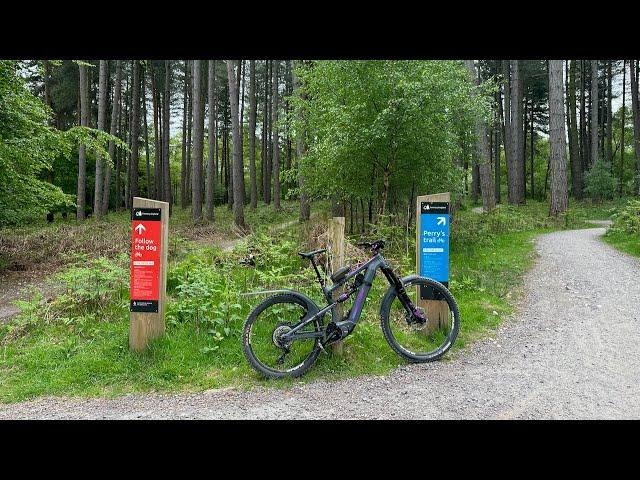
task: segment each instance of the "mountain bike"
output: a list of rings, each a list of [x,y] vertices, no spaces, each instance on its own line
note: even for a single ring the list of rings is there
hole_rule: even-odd
[[[393,351],[410,362],[428,362],[439,359],[451,348],[459,332],[460,322],[458,307],[452,295],[444,285],[432,279],[415,275],[399,278],[385,260],[381,252],[385,245],[384,239],[372,242],[362,242],[357,245],[371,249],[372,257],[352,267],[346,266],[339,269],[329,276],[333,284],[328,288],[318,269],[315,258],[328,250],[324,249],[298,253],[302,258],[310,260],[327,304],[321,308],[309,297],[303,293],[287,289],[266,291],[257,293],[273,293],[252,310],[245,322],[242,335],[243,353],[252,367],[265,378],[297,377],[303,375],[316,361],[321,352],[327,353],[326,347],[350,335],[359,321],[365,301],[379,268],[391,285],[382,299],[380,307],[381,325],[384,336]],[[440,308],[438,318],[429,318],[422,308],[417,306],[419,298],[425,299],[424,295],[445,302],[448,307],[448,314],[443,314],[444,309]],[[357,293],[351,309],[340,319],[337,306]],[[332,319],[325,325],[324,318],[330,311]],[[336,292],[343,287],[343,292]]]

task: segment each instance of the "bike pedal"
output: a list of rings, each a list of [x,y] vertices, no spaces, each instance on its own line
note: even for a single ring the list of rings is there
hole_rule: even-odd
[[[319,346],[322,351],[323,352],[327,355],[329,355],[329,354],[325,349],[322,343],[323,342],[319,342],[318,344]]]

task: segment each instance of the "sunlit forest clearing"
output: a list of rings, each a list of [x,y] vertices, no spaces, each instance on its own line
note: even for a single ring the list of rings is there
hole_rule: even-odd
[[[387,238],[386,257],[403,276],[415,271],[415,205],[417,195],[452,192],[451,287],[464,319],[454,354],[476,339],[488,335],[516,309],[524,275],[535,260],[533,238],[551,230],[594,227],[588,220],[613,220],[604,241],[631,255],[640,256],[640,112],[638,60],[340,60],[0,60],[0,401],[12,402],[45,395],[115,395],[128,392],[198,390],[227,386],[250,387],[261,382],[243,359],[239,339],[242,323],[257,300],[241,293],[275,287],[296,288],[318,298],[313,272],[295,253],[321,247],[329,217],[345,217],[350,264],[367,256],[354,245],[361,239]],[[171,204],[169,255],[167,333],[140,356],[127,350],[132,198],[160,199]],[[403,363],[383,342],[376,302],[387,286],[375,286],[357,331],[345,342],[343,355],[322,356],[317,368],[304,380],[386,373]]]

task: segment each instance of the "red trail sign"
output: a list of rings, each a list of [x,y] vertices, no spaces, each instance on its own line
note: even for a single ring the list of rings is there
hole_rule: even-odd
[[[134,208],[132,214],[132,246],[131,259],[130,312],[158,312],[160,276],[161,242],[161,208]]]

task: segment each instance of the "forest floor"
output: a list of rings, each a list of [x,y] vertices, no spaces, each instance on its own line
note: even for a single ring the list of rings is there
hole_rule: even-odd
[[[536,239],[537,260],[525,277],[524,290],[517,313],[503,323],[490,335],[448,355],[443,361],[420,365],[403,365],[382,376],[366,375],[334,381],[324,378],[283,388],[256,387],[251,389],[231,388],[184,394],[130,394],[111,399],[46,397],[31,401],[0,406],[0,418],[327,418],[331,419],[374,418],[640,418],[640,316],[636,307],[640,302],[640,261],[601,242],[604,228],[547,232]]]
[[[82,256],[89,258],[101,255],[111,258],[128,250],[130,234],[129,225],[124,218],[128,212],[112,213],[102,224],[91,220],[79,224],[70,219],[58,221],[52,224],[36,224],[32,228],[0,231],[0,324],[7,322],[21,311],[15,301],[28,300],[37,291],[47,300],[60,293],[60,285],[51,280],[54,274],[62,270]],[[191,223],[184,211],[177,210],[171,221],[170,255],[181,255],[185,241],[192,241],[195,246],[216,246],[225,251],[230,251],[244,238],[244,234],[232,226],[230,214],[224,206],[217,209],[219,219],[212,224],[204,222],[197,224]],[[289,220],[293,206],[285,203],[283,212],[275,217],[277,223],[269,228],[281,229],[288,228],[298,220]],[[256,215],[247,211],[250,221]]]

